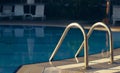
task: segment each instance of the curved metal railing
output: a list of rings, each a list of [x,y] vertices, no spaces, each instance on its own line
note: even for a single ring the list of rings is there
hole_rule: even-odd
[[[49,62],[51,62],[51,61],[59,48],[61,45],[66,35],[70,29],[70,28],[74,27],[78,28],[82,31],[84,38],[83,44],[84,44],[84,57],[85,68],[89,67],[88,66],[88,48],[87,44],[88,46],[87,41],[87,36],[85,32],[83,27],[77,23],[72,23],[68,25],[64,31],[58,43],[51,56],[49,59]],[[82,45],[82,46],[83,46],[83,45]]]
[[[90,29],[87,35],[88,39],[89,38],[95,27],[100,26],[104,26],[102,27],[106,28],[107,32],[108,30],[109,39],[110,51],[110,63],[113,63],[113,46],[112,39],[112,35],[110,27],[109,27],[103,23],[102,22],[98,22],[94,24]],[[84,42],[83,42],[78,50],[75,55],[75,59],[77,57],[83,47]]]

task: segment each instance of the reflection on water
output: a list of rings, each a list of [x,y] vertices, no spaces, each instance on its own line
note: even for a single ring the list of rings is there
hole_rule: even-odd
[[[36,37],[44,37],[44,28],[40,27],[42,28],[35,28],[35,30],[36,34],[35,32]]]
[[[34,60],[33,59],[33,55],[34,43],[34,39],[28,38],[27,41],[28,49],[28,53],[30,61]]]
[[[24,35],[24,29],[16,28],[18,29],[15,29],[14,33],[15,31],[15,36],[18,37],[23,37]]]
[[[104,49],[102,49],[101,54],[102,58],[109,58],[109,54],[110,56],[109,52],[108,48],[106,52]]]
[[[106,34],[106,47],[107,48],[103,49],[102,48],[101,55],[103,58],[106,57],[108,58],[110,54],[109,53],[109,37],[107,31]]]

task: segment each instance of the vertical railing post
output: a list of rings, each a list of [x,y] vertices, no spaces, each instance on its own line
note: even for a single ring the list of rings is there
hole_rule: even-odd
[[[87,36],[85,36],[84,43],[84,56],[85,68],[86,70],[88,67],[88,43]]]

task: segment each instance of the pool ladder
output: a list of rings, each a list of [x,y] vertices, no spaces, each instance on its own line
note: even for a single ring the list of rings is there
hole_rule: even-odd
[[[95,28],[95,27],[99,26],[103,26],[105,29],[106,27],[106,29],[108,32],[109,38],[110,52],[110,63],[113,63],[113,46],[112,39],[112,35],[110,27],[109,27],[103,23],[102,22],[98,22],[94,24],[90,29],[87,35],[86,34],[84,29],[80,24],[76,23],[72,23],[67,26],[62,35],[59,41],[52,54],[50,58],[49,57],[49,62],[51,62],[56,53],[61,45],[66,35],[70,29],[71,28],[75,27],[80,29],[82,31],[84,38],[84,39],[81,45],[75,55],[75,58],[77,58],[78,54],[79,54],[83,47],[84,45],[84,60],[85,66],[84,64],[85,69],[88,69],[89,68],[88,63],[89,62],[88,59],[88,39]]]

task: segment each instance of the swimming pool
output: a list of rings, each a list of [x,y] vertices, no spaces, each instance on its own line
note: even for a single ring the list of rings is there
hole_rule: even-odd
[[[0,28],[0,73],[13,73],[22,65],[34,63],[47,62],[48,62],[49,58],[53,51],[65,28],[64,27],[42,26],[24,26],[6,25],[1,25]],[[63,42],[56,55],[55,56],[54,60],[59,60],[71,58],[74,58],[74,55],[79,47],[83,40],[82,32],[78,29],[75,28],[71,29]],[[90,38],[89,39],[89,47],[88,45],[89,50],[89,54],[92,54],[99,53],[103,50],[109,50],[107,46],[106,48],[106,32],[104,31],[94,31]],[[115,41],[114,39],[114,46],[115,48],[119,47],[119,41]],[[82,51],[79,56],[83,56],[83,51]],[[85,31],[88,32],[88,30]]]

